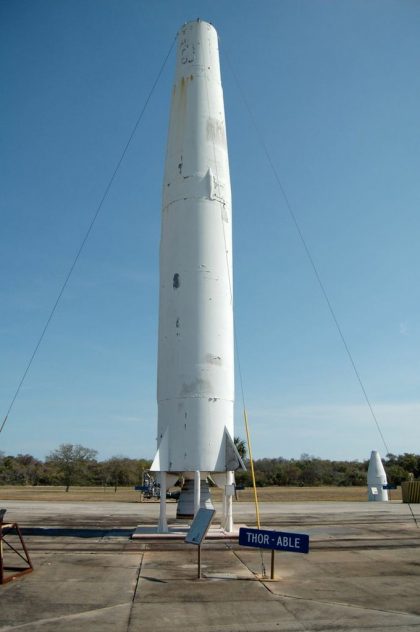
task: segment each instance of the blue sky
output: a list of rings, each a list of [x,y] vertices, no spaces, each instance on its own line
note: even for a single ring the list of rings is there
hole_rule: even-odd
[[[4,416],[23,371],[132,128],[179,26],[197,16],[212,22],[219,32],[233,194],[235,318],[244,389],[256,457],[297,457],[306,452],[324,458],[368,458],[371,449],[386,452],[261,145],[264,140],[310,250],[391,451],[420,451],[420,324],[419,320],[420,220],[420,3],[407,0],[334,1],[298,0],[211,2],[119,0],[3,0],[0,5],[0,69],[3,92],[0,108],[2,190],[0,204],[0,416]],[[175,60],[172,53],[0,439],[0,451],[43,456],[63,442],[79,443],[98,450],[101,459],[117,454],[151,458],[155,452],[158,268],[161,192],[170,96]],[[244,436],[240,392],[237,388],[236,434]],[[259,127],[257,135],[232,70]]]

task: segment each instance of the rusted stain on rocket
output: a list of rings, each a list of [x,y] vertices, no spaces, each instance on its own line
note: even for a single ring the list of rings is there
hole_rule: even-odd
[[[213,365],[220,365],[222,364],[222,360],[221,356],[217,356],[209,353],[207,354],[206,355],[206,362]]]
[[[193,63],[195,59],[196,50],[195,49],[195,45],[193,44],[190,46],[186,37],[180,42],[180,46],[181,62],[183,65],[187,63]]]
[[[212,387],[211,383],[207,380],[201,378],[197,378],[197,379],[190,383],[184,383],[180,393],[180,397],[202,397],[204,393],[212,392]]]
[[[173,287],[174,289],[178,289],[180,286],[180,277],[179,273],[175,273],[173,277]]]

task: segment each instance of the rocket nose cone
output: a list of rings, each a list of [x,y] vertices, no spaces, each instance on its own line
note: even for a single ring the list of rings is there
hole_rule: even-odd
[[[195,29],[196,28],[208,28],[209,30],[213,30],[217,35],[217,31],[212,23],[205,20],[200,19],[202,18],[197,18],[196,20],[192,20],[184,23],[180,29],[179,28],[179,32],[181,32],[189,28]]]
[[[374,450],[371,453],[368,469],[368,481],[378,477],[386,479],[386,475],[381,458],[380,457],[379,452]]]

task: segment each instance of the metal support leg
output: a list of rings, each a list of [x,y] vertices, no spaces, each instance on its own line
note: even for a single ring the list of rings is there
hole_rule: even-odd
[[[228,470],[226,480],[227,484],[225,490],[226,515],[224,528],[226,532],[231,533],[233,530],[233,503],[234,481],[234,473]]]
[[[195,471],[194,480],[194,516],[196,515],[200,507],[201,485],[201,478],[200,471]]]
[[[0,519],[0,585],[7,583],[23,575],[33,571],[33,566],[21,532],[17,523],[3,523]],[[11,551],[24,561],[28,566],[22,570],[14,569],[15,573],[5,576],[4,556],[4,544]],[[24,555],[4,537],[9,533],[11,535],[16,535],[19,539]]]
[[[158,530],[159,533],[168,533],[168,528],[166,514],[166,472],[160,472],[160,512]]]

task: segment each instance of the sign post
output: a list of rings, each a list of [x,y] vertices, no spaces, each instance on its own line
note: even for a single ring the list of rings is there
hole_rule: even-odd
[[[198,571],[197,578],[200,579],[201,579],[201,544],[199,544],[198,547]]]
[[[198,579],[201,579],[201,544],[207,533],[215,513],[215,509],[200,508],[196,514],[187,535],[185,539],[185,543],[194,544],[198,546]]]
[[[240,528],[239,533],[239,545],[257,548],[271,549],[271,579],[275,579],[275,552],[276,550],[307,554],[309,551],[309,536],[304,534],[265,530],[250,528]]]

